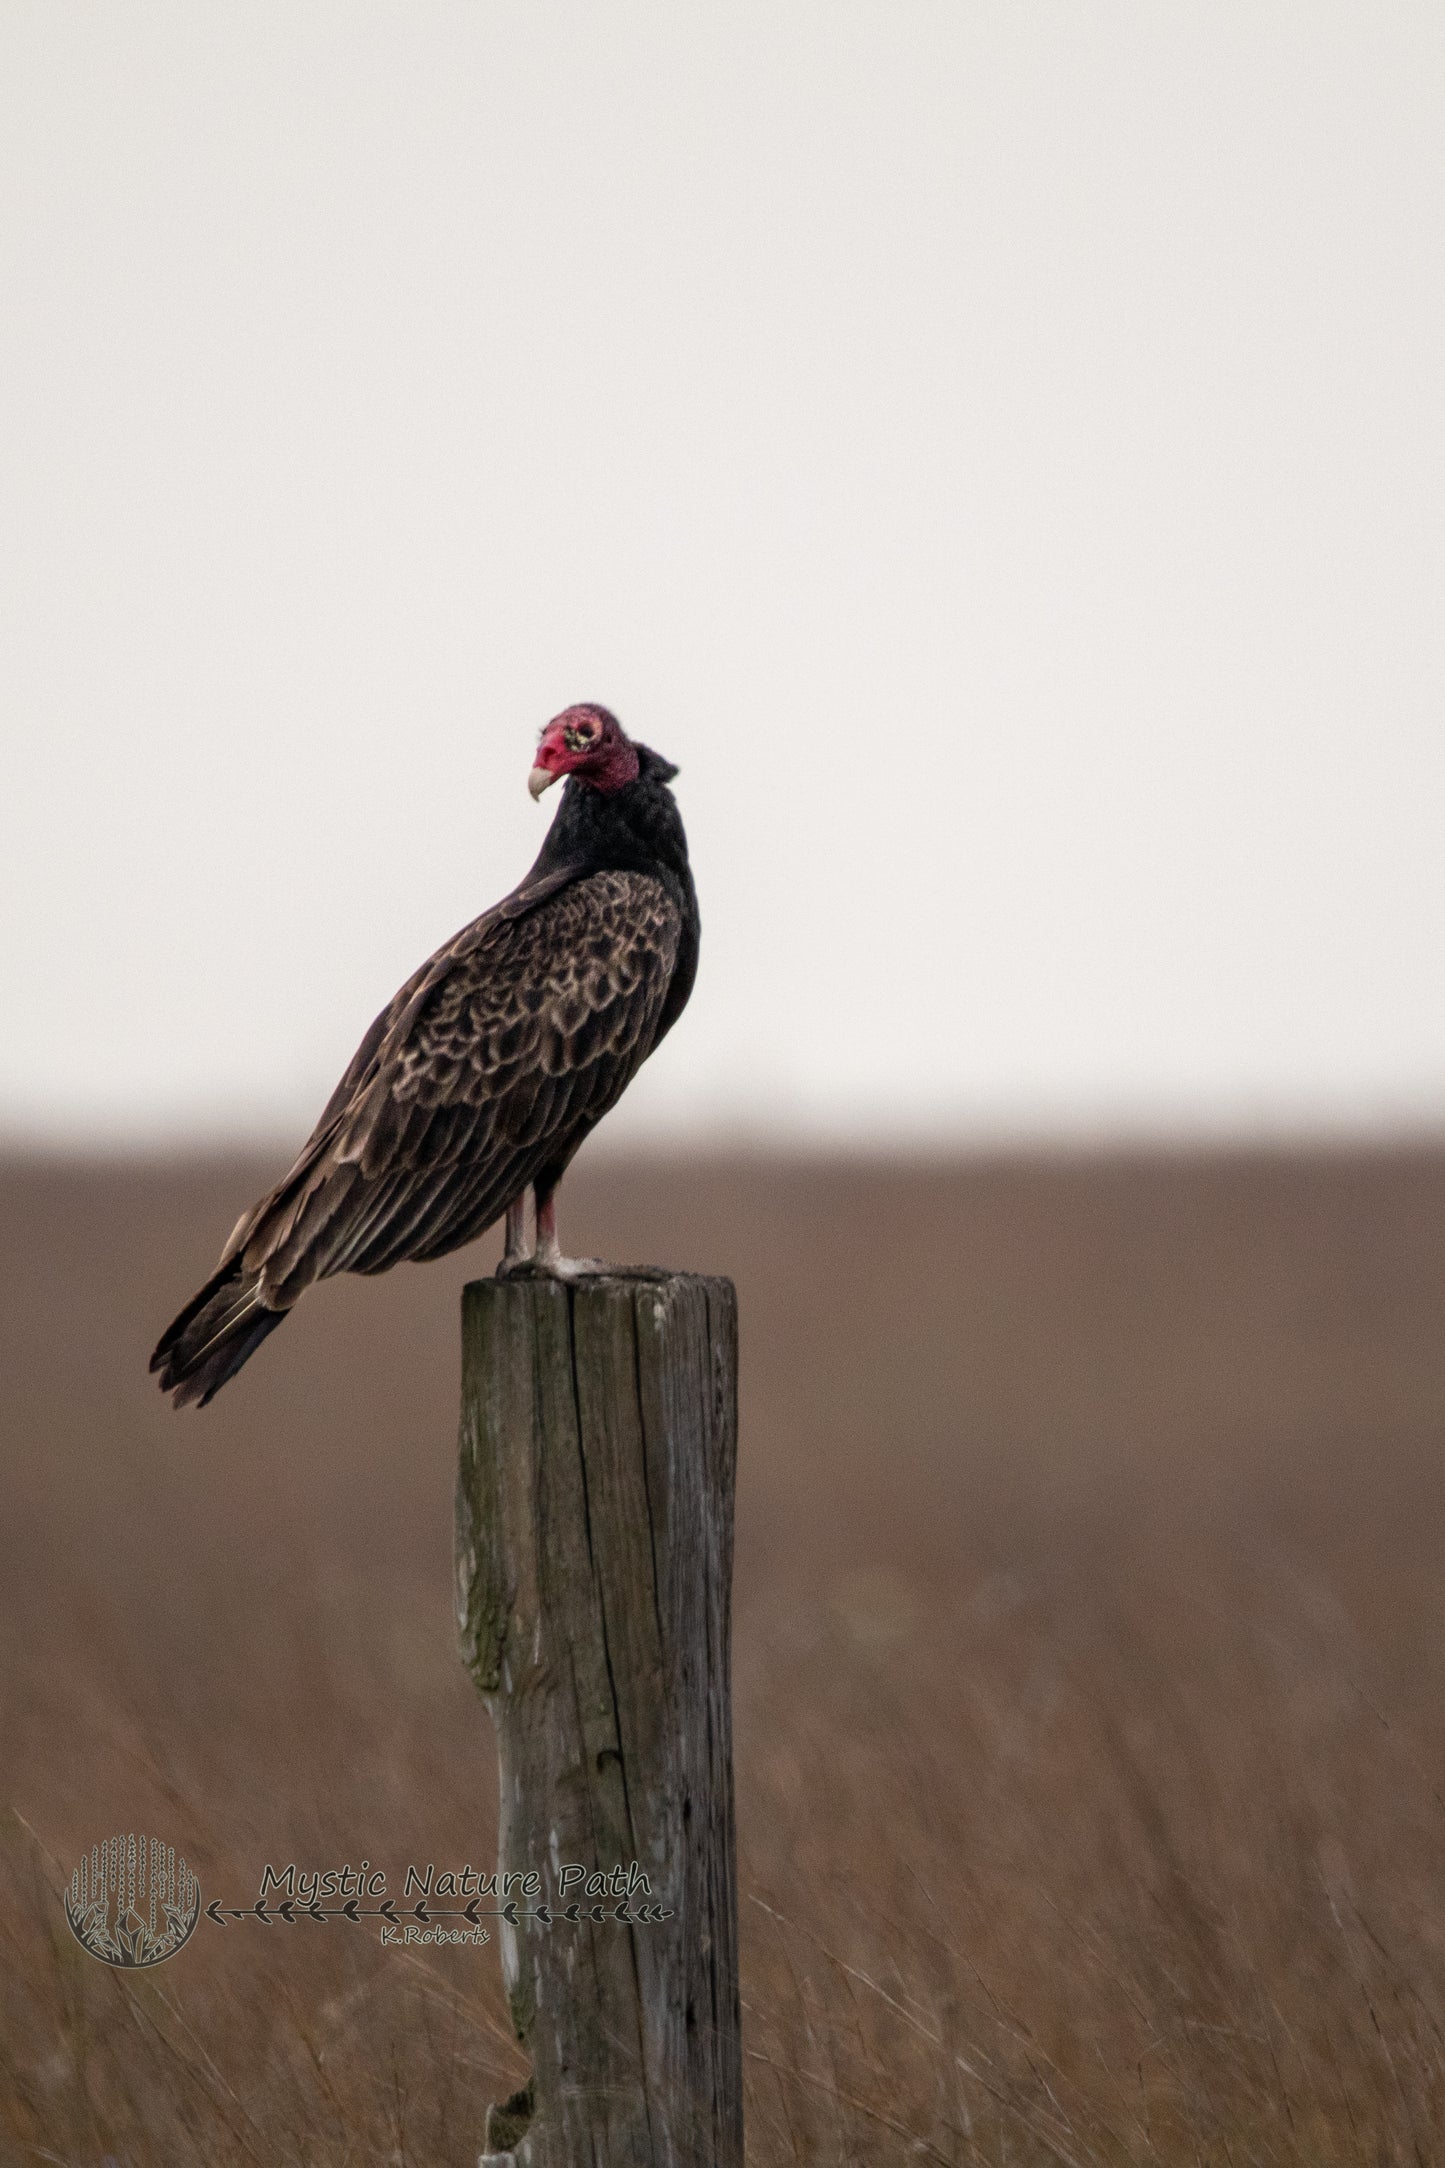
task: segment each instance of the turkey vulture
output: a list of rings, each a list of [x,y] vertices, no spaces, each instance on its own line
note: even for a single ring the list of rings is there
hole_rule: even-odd
[[[563,798],[534,866],[517,889],[455,936],[410,978],[372,1024],[290,1172],[236,1224],[214,1274],[163,1334],[150,1363],[177,1407],[206,1402],[233,1376],[315,1280],[343,1272],[378,1273],[403,1260],[433,1259],[474,1240],[506,1213],[505,1274],[523,1269],[568,1279],[599,1267],[561,1256],[555,1222],[555,1189],[573,1156],[683,1010],[695,979],[700,923],[683,826],[669,783],[675,766],[627,736],[609,710],[589,703],[568,708],[544,728],[528,784],[534,798],[565,775]],[[524,1212],[527,1189],[536,1192],[536,1251],[526,1251]]]

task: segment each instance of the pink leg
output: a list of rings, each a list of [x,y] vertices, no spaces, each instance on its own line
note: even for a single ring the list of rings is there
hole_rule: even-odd
[[[507,1208],[504,1255],[497,1268],[499,1277],[506,1277],[531,1261],[527,1246],[525,1225],[526,1193],[524,1189]]]
[[[597,1259],[572,1259],[562,1255],[558,1241],[556,1219],[556,1192],[554,1188],[544,1193],[540,1188],[536,1194],[536,1245],[533,1261],[537,1269],[557,1278],[568,1280],[605,1273],[608,1268]]]

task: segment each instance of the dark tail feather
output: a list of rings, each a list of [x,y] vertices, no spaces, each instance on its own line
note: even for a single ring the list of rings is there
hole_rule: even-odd
[[[152,1372],[160,1371],[160,1389],[173,1393],[177,1409],[193,1403],[204,1405],[242,1366],[289,1312],[268,1306],[261,1300],[259,1275],[243,1273],[239,1260],[233,1260],[209,1281],[175,1319],[158,1344],[149,1364]]]

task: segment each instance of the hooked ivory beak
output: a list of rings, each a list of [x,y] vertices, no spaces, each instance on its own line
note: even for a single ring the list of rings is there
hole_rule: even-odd
[[[553,784],[559,780],[557,773],[540,765],[534,765],[529,774],[528,783],[529,793],[534,801],[539,800],[541,795]]]

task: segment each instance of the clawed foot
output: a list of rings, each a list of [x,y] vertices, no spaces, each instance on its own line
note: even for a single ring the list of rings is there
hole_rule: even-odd
[[[591,1258],[568,1258],[557,1252],[550,1254],[539,1252],[532,1256],[503,1257],[496,1269],[497,1279],[548,1278],[571,1284],[587,1278],[609,1275],[617,1269],[602,1260]]]
[[[556,1251],[551,1254],[539,1251],[533,1261],[538,1273],[571,1284],[588,1278],[608,1275],[613,1269],[607,1262],[593,1258],[569,1258]]]

